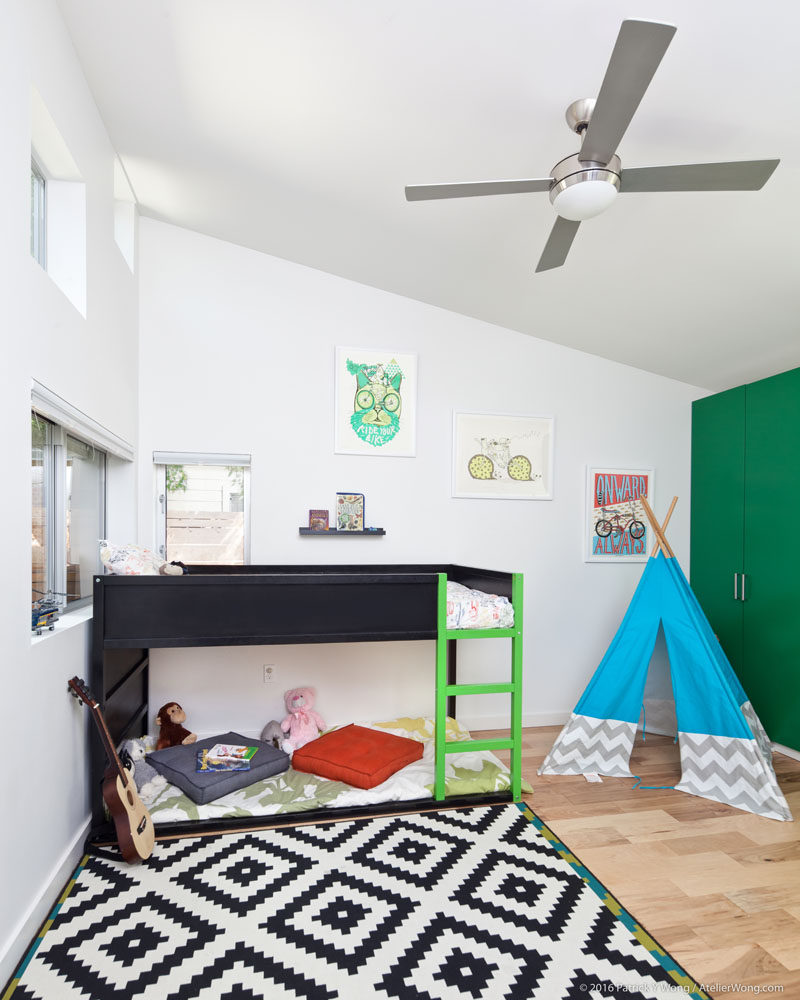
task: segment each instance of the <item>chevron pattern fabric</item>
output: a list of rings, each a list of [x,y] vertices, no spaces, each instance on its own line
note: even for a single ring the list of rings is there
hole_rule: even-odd
[[[606,776],[631,777],[629,763],[636,732],[636,724],[609,719],[598,719],[573,713],[539,769],[538,774],[565,774],[598,773]]]
[[[744,716],[758,745],[760,751],[765,761],[771,765],[772,759],[772,752],[771,743],[767,734],[755,710],[750,702],[746,701],[741,705],[741,709]]]
[[[335,822],[230,835],[158,842],[152,856],[140,865],[87,856],[3,998],[11,1000],[340,1000],[581,1000],[596,996],[663,998],[673,993],[696,1000],[709,997],[525,805],[508,805]]]
[[[778,785],[771,764],[766,763],[756,740],[680,732],[679,737],[682,777],[677,789],[707,798],[773,819],[792,821],[791,813]]]

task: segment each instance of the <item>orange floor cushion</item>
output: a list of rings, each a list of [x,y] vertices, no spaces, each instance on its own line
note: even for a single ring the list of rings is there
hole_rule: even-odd
[[[361,788],[373,788],[406,765],[423,757],[423,746],[421,742],[382,731],[369,729],[355,724],[351,724],[325,734],[296,750],[292,756],[291,766],[296,770],[343,782]]]

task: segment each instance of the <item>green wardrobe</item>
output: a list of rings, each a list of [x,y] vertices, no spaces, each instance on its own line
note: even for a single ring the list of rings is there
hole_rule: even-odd
[[[691,510],[691,585],[771,740],[800,751],[800,480],[800,368],[699,400],[693,404]]]

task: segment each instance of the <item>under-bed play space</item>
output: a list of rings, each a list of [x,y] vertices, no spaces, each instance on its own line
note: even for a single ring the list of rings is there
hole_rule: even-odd
[[[290,765],[281,773],[259,780],[207,802],[197,802],[176,785],[169,783],[146,805],[157,830],[164,824],[237,820],[253,820],[266,817],[291,818],[291,815],[322,809],[343,809],[354,810],[388,804],[400,806],[428,798],[433,805],[435,759],[433,718],[401,718],[377,723],[363,722],[359,725],[420,742],[423,749],[422,758],[406,765],[372,788],[361,788],[346,782],[296,770]],[[453,797],[492,795],[498,792],[508,799],[511,785],[509,769],[490,751],[471,750],[445,760],[445,801]],[[472,738],[468,730],[453,719],[447,718],[446,725],[447,741],[468,741]],[[530,792],[530,787],[523,781],[521,790]]]
[[[158,837],[389,811],[408,811],[517,800],[522,792],[521,770],[522,574],[452,565],[396,565],[252,566],[191,566],[183,576],[95,576],[91,685],[114,744],[147,734],[158,706],[150,704],[151,650],[162,648],[431,640],[431,710],[422,717],[358,719],[358,697],[354,697],[354,721],[366,731],[402,738],[420,749],[413,759],[370,788],[289,766],[204,802],[169,780],[147,804]],[[456,719],[457,699],[476,694],[508,695],[508,736],[478,741]],[[507,668],[476,683],[458,683],[458,642],[477,637],[507,641]],[[106,761],[102,746],[92,740],[92,844],[110,843],[115,835],[106,814],[101,788]],[[494,750],[509,751],[510,768],[501,763]]]

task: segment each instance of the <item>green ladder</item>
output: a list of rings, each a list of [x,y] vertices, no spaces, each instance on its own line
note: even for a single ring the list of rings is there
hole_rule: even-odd
[[[523,573],[512,574],[512,605],[514,612],[514,627],[498,629],[447,629],[447,574],[439,573],[438,580],[435,722],[435,773],[434,798],[438,801],[445,800],[445,767],[446,755],[461,752],[506,749],[510,750],[511,795],[515,802],[521,799],[522,657]],[[447,700],[449,696],[493,693],[509,693],[511,697],[511,715],[509,738],[451,741],[446,740],[446,716]],[[511,682],[472,684],[448,684],[448,641],[471,638],[511,638]]]

